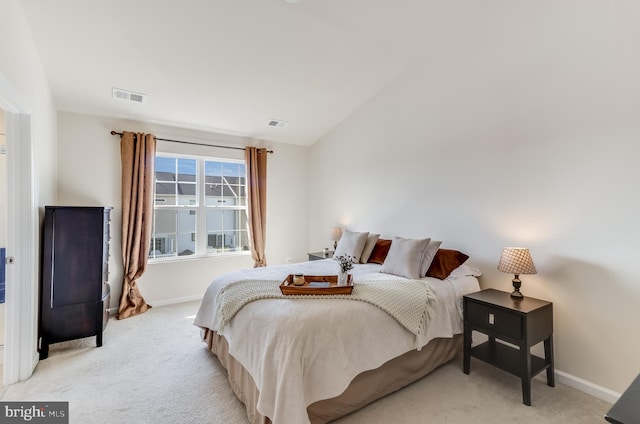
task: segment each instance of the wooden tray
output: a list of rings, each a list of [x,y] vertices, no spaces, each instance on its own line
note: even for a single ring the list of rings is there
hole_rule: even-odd
[[[346,294],[351,294],[353,289],[352,279],[352,275],[348,274],[346,286],[337,286],[338,275],[320,276],[304,275],[305,285],[297,286],[293,285],[293,274],[289,274],[280,285],[281,292],[285,295],[323,295]],[[310,287],[309,282],[330,282],[330,287]]]

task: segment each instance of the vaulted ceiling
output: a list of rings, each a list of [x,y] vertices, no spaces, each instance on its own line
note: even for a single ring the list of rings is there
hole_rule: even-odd
[[[471,18],[478,2],[463,0],[89,0],[21,0],[58,110],[133,119],[141,121],[303,145],[312,144],[397,77],[414,62],[427,56],[431,47],[454,34]],[[113,87],[147,95],[144,103],[134,103],[111,97]],[[289,122],[284,128],[269,127],[268,122],[273,119]]]

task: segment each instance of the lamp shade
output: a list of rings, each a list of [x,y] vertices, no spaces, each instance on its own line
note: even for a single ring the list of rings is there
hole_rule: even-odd
[[[505,247],[502,252],[500,259],[499,264],[497,269],[502,272],[518,275],[523,274],[536,274],[537,272],[528,249],[527,248],[511,247]]]
[[[339,241],[341,237],[342,233],[342,228],[338,227],[332,227],[330,233],[330,240],[333,241]]]

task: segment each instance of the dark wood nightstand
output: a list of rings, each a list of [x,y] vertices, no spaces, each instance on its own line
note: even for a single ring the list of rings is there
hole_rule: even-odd
[[[334,251],[329,251],[325,256],[325,253],[321,251],[322,252],[314,252],[308,253],[308,260],[310,261],[326,259],[334,257],[333,256]]]
[[[464,349],[463,370],[466,375],[470,373],[470,360],[472,356],[521,378],[522,382],[523,403],[531,406],[531,378],[546,369],[547,385],[554,387],[553,332],[553,311],[551,302],[528,297],[518,300],[511,298],[510,293],[490,289],[463,296],[464,310]],[[471,334],[474,330],[488,335],[490,340],[472,348]],[[531,354],[530,349],[540,342],[544,343],[545,359]],[[498,339],[519,347],[517,348],[496,341]]]

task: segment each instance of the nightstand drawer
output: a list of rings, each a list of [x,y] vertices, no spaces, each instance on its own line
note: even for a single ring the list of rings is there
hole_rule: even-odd
[[[491,330],[499,334],[519,340],[522,336],[522,319],[520,315],[497,309],[473,302],[467,302],[466,306],[467,310],[467,318],[469,322],[476,326]]]

